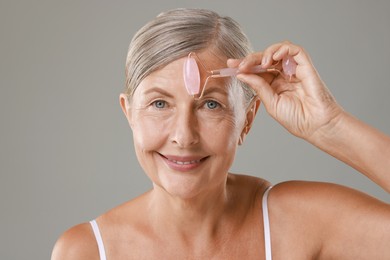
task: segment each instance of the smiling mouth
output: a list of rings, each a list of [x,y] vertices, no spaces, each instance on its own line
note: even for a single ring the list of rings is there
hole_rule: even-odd
[[[165,155],[158,153],[163,159],[165,159],[168,164],[172,166],[177,165],[173,168],[176,168],[176,166],[181,169],[183,166],[184,168],[182,169],[191,169],[191,168],[199,166],[201,163],[209,158],[209,156],[204,157],[194,156],[181,156]]]
[[[180,161],[172,159],[167,158],[167,160],[168,160],[177,164],[182,165],[186,165],[200,163],[201,161],[201,159],[197,160],[187,161]]]

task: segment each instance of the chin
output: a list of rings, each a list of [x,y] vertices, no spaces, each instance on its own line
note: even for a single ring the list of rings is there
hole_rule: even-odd
[[[185,200],[193,199],[194,198],[201,194],[207,184],[203,184],[198,181],[200,180],[195,180],[192,178],[187,178],[183,176],[180,180],[176,179],[174,181],[172,180],[163,179],[160,184],[154,184],[161,188],[173,197],[178,198]]]

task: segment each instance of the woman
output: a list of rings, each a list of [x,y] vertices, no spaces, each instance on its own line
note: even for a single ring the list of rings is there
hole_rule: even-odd
[[[390,259],[390,205],[354,190],[334,184],[307,182],[289,182],[278,184],[271,189],[271,184],[263,179],[229,173],[238,145],[242,144],[250,130],[261,101],[269,114],[289,131],[355,168],[390,192],[390,138],[351,116],[338,105],[321,80],[304,49],[288,42],[274,44],[262,52],[252,52],[247,39],[236,22],[227,17],[221,17],[212,11],[193,9],[176,9],[161,14],[142,28],[134,37],[130,45],[126,65],[126,92],[120,95],[120,104],[132,130],[137,158],[153,184],[152,190],[102,215],[94,221],[73,227],[60,237],[53,251],[52,259],[153,259]],[[198,95],[188,95],[182,68],[192,52],[200,69],[200,85],[205,91]],[[292,80],[278,71],[282,68],[277,65],[276,72],[254,74],[251,69],[258,64],[266,71],[287,57],[291,57],[298,64]],[[205,71],[227,67],[239,69],[237,77],[209,78],[206,85]]]

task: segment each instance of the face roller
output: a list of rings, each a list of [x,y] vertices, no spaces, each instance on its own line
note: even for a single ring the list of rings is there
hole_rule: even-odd
[[[191,52],[188,56],[184,63],[183,70],[184,81],[186,89],[189,95],[195,96],[199,95],[198,98],[202,97],[204,89],[209,79],[210,78],[231,77],[235,76],[240,73],[238,68],[225,68],[214,70],[208,70],[203,64],[195,53]],[[266,69],[262,68],[260,64],[251,68],[251,73],[277,72],[287,77],[288,77],[290,81],[292,77],[295,73],[297,64],[294,60],[292,56],[286,56],[282,61],[282,67],[283,73],[275,67]],[[198,64],[200,64],[202,68],[206,73],[207,77],[206,76],[205,82],[202,89],[200,87],[201,79],[200,70]]]
[[[183,71],[185,87],[189,95],[193,95],[194,96],[198,94],[199,94],[200,88],[200,74],[199,67],[198,67],[196,59],[192,57],[191,58],[192,54],[191,52],[184,63]]]

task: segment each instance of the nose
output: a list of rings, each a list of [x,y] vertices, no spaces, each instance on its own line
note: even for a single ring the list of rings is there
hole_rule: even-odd
[[[193,146],[198,143],[200,139],[199,134],[199,126],[197,117],[192,109],[188,109],[179,111],[179,108],[176,115],[176,120],[174,120],[174,124],[172,127],[172,132],[171,139],[172,143],[176,144],[180,148],[187,148]]]

